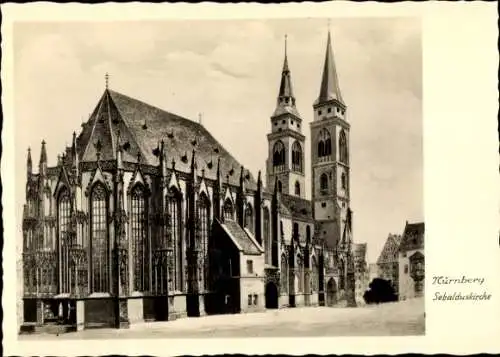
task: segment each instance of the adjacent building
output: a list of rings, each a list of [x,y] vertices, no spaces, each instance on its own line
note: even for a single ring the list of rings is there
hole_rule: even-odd
[[[401,242],[399,248],[398,256],[399,266],[399,298],[402,300],[423,296],[425,288],[424,280],[425,276],[425,261],[424,244],[425,226],[423,222],[415,223],[410,223],[406,222],[406,224]]]
[[[397,295],[399,287],[399,248],[401,241],[401,235],[389,234],[389,235],[379,256],[377,260],[378,273],[378,277],[386,280],[390,281]]]
[[[326,53],[318,99],[313,103],[314,119],[310,125],[312,200],[305,199],[305,139],[301,116],[297,110],[286,49],[276,107],[270,119],[269,155],[266,161],[266,177],[254,176],[201,124],[163,110],[108,88],[108,84],[89,119],[51,167],[44,140],[36,174],[29,149],[27,154],[26,201],[23,211],[23,331],[34,331],[48,325],[64,326],[68,330],[97,327],[124,327],[139,321],[171,320],[188,316],[259,311],[268,308],[320,305],[334,306],[343,298],[350,307],[355,305],[355,280],[364,274],[366,245],[353,252],[349,151],[350,128],[334,62],[331,39],[328,33]]]

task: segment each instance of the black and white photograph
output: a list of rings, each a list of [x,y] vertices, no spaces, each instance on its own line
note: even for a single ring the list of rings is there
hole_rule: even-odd
[[[497,83],[491,70],[498,67],[498,53],[486,50],[499,36],[488,7],[450,4],[380,4],[343,1],[330,4],[101,4],[59,4],[2,5],[2,90],[2,218],[5,225],[3,311],[8,354],[17,355],[209,355],[215,353],[274,354],[366,354],[494,352],[497,344],[500,285],[498,146],[496,141]]]
[[[20,238],[20,334],[55,334],[63,338],[103,338],[117,333],[109,329],[126,329],[116,337],[168,337],[420,335],[425,332],[424,309],[425,256],[422,187],[421,31],[419,18],[363,19],[321,18],[288,20],[73,23],[21,23],[14,26],[17,121],[16,134],[18,170],[27,183],[18,187]]]

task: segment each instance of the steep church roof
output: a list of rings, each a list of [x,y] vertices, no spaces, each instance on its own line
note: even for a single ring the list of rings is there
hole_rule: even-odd
[[[331,35],[328,31],[327,45],[324,65],[320,90],[319,96],[315,102],[315,105],[333,100],[336,100],[341,103],[345,105],[342,98],[335,62],[331,42]]]
[[[283,215],[287,216],[301,220],[308,221],[313,221],[314,219],[312,213],[312,205],[311,201],[292,195],[282,194],[280,197],[281,208],[280,210]]]
[[[192,149],[196,150],[196,165],[199,171],[204,170],[206,179],[216,179],[217,167],[217,161],[220,156],[221,173],[224,182],[228,182],[225,175],[229,175],[229,183],[233,185],[239,185],[239,172],[241,165],[201,124],[163,110],[138,100],[111,90],[106,89],[89,120],[83,125],[83,129],[77,140],[78,153],[80,161],[96,161],[99,155],[100,160],[111,160],[115,159],[117,136],[120,135],[120,141],[125,147],[123,154],[123,162],[137,163],[139,153],[141,163],[156,166],[160,162],[153,152],[158,146],[160,141],[164,139],[168,165],[175,160],[175,169],[184,172],[190,172],[190,164]],[[253,175],[249,174],[247,188],[255,189],[256,185]]]
[[[424,240],[425,226],[423,222],[417,223],[408,223],[407,221],[399,249],[400,252],[408,251],[409,250],[420,249],[424,248]]]
[[[377,264],[393,263],[397,262],[398,258],[398,254],[399,248],[401,241],[401,235],[390,234],[389,235],[379,256],[377,260]]]

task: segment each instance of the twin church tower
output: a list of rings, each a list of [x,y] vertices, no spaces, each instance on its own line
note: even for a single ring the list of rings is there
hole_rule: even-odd
[[[346,117],[346,105],[341,94],[329,31],[323,70],[318,98],[313,104],[314,118],[310,125],[311,147],[311,166],[312,210],[316,225],[316,236],[323,239],[331,248],[336,247],[348,219],[350,198],[349,189],[349,134],[350,126]],[[279,193],[305,198],[305,182],[306,176],[304,155],[305,151],[305,136],[302,132],[303,120],[297,109],[292,83],[291,73],[288,62],[285,38],[285,55],[276,108],[271,118],[271,132],[267,135],[269,151],[267,163],[267,187],[272,188],[276,182]]]

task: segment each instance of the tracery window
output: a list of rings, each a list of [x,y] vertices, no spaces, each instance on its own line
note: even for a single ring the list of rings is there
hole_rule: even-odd
[[[271,264],[272,256],[271,248],[272,246],[270,239],[271,239],[270,234],[270,216],[268,208],[264,208],[263,213],[263,235],[264,241],[265,259],[265,263],[267,264]]]
[[[313,256],[311,260],[312,274],[312,292],[316,292],[318,291],[319,279],[319,271],[317,262],[316,257]]]
[[[281,193],[282,193],[282,182],[280,181],[278,181],[278,192]]]
[[[254,235],[254,227],[253,210],[251,204],[247,204],[245,212],[245,227],[251,231]]]
[[[295,141],[292,146],[292,168],[294,171],[301,172],[303,171],[303,163],[302,165],[303,159],[302,148],[299,142]]]
[[[341,185],[342,189],[346,189],[347,185],[346,181],[346,177],[345,173],[342,173],[341,176]]]
[[[320,131],[318,139],[318,158],[321,158],[330,156],[332,152],[331,136],[328,130],[324,128]]]
[[[228,199],[226,199],[224,203],[224,218],[226,219],[233,220],[233,207],[232,202]]]
[[[145,193],[142,185],[136,185],[131,192],[131,213],[130,217],[132,245],[132,253],[134,265],[134,281],[133,290],[142,292],[147,289],[148,264],[147,245],[147,226],[145,221],[146,217],[145,206]]]
[[[200,245],[202,257],[203,265],[203,276],[204,288],[208,290],[209,277],[208,254],[208,244],[210,228],[210,203],[208,198],[205,193],[202,193],[199,200],[198,209],[198,215],[200,227]]]
[[[92,283],[91,292],[109,292],[109,242],[108,235],[107,212],[107,194],[103,185],[99,183],[93,189],[91,193],[91,280]]]
[[[298,254],[296,258],[297,266],[298,266],[297,273],[298,287],[298,291],[299,293],[303,293],[304,291],[304,261],[302,255]]]
[[[287,259],[285,254],[282,254],[281,259],[280,281],[280,287],[281,293],[287,293],[289,289],[288,284],[288,266]]]
[[[326,173],[322,173],[320,177],[320,189],[323,190],[328,190],[328,177]]]
[[[284,144],[281,141],[277,141],[274,145],[273,150],[273,163],[274,171],[277,172],[284,171],[286,162],[285,155],[286,152]]]
[[[345,275],[346,273],[344,261],[341,258],[339,266],[339,289],[344,290],[345,288]]]
[[[345,164],[349,163],[348,162],[348,157],[347,140],[346,135],[344,130],[343,129],[340,131],[339,138],[339,161]]]
[[[60,191],[58,198],[58,221],[59,239],[60,251],[61,279],[60,293],[70,293],[70,277],[69,254],[69,249],[70,245],[68,232],[70,227],[70,219],[71,215],[70,206],[70,197],[68,189],[64,188]]]
[[[295,195],[300,196],[300,184],[297,180],[295,183]]]
[[[171,188],[169,195],[167,199],[168,205],[168,212],[170,216],[170,224],[171,242],[174,248],[175,273],[170,271],[169,277],[174,277],[172,280],[176,290],[181,292],[183,289],[183,246],[181,230],[181,197],[179,192],[176,188]],[[173,286],[169,287],[173,289]]]

